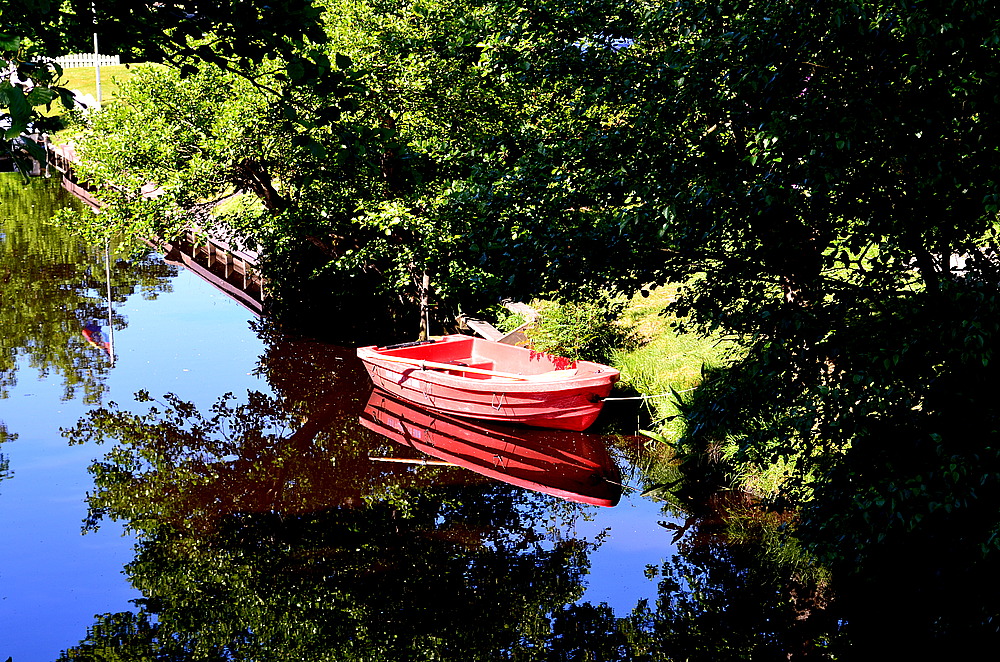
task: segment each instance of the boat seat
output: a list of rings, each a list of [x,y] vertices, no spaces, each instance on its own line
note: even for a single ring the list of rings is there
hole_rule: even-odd
[[[572,377],[578,374],[577,368],[567,369],[555,370],[533,375],[524,375],[525,379],[532,381],[555,381]]]
[[[447,361],[441,361],[442,364],[446,363],[455,366],[455,370],[444,370],[449,374],[456,376],[474,379],[487,379],[490,377],[471,373],[464,372],[461,368],[470,368],[486,370],[492,370],[494,365],[491,361],[484,362],[480,361],[473,361],[449,360]]]
[[[493,362],[485,361],[465,360],[459,359],[438,359],[430,358],[429,361],[434,361],[441,364],[453,365],[457,367],[467,367],[483,369],[492,369],[493,365]]]

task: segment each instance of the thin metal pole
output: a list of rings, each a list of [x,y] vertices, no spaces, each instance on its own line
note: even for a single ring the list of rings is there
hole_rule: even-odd
[[[115,362],[114,333],[112,311],[112,298],[111,281],[109,239],[106,237],[105,246],[105,260],[106,276],[107,298],[108,327],[109,331],[109,353],[111,366],[114,366]]]
[[[97,109],[100,110],[102,106],[101,82],[97,24],[97,19],[95,3],[92,0],[92,11],[94,27],[93,39],[94,49],[94,59],[96,86],[96,97]]]

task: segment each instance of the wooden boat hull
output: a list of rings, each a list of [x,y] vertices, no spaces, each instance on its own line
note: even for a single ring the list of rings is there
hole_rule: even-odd
[[[600,436],[573,432],[510,428],[433,414],[374,390],[359,421],[364,426],[395,441],[437,458],[496,480],[571,501],[607,507],[617,505],[621,495],[620,474]]]
[[[451,335],[427,343],[385,348],[363,347],[356,350],[375,386],[403,400],[433,411],[456,416],[558,429],[581,431],[593,424],[619,375],[618,371],[608,366],[585,361],[572,361],[519,347],[461,335]]]

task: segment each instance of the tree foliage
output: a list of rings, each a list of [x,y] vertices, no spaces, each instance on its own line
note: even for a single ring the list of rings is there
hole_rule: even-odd
[[[112,0],[95,3],[88,0],[15,0],[0,7],[0,61],[9,78],[0,83],[0,107],[8,110],[0,119],[4,128],[3,147],[8,153],[23,145],[11,143],[28,128],[47,133],[60,126],[59,121],[42,115],[40,107],[50,108],[57,98],[66,110],[75,106],[71,92],[61,85],[62,69],[46,59],[72,52],[88,52],[92,47],[94,34],[98,35],[102,51],[124,55],[126,61],[148,61],[170,63],[186,75],[196,72],[203,63],[236,72],[247,72],[268,57],[279,59],[273,74],[290,82],[289,91],[301,86],[315,86],[330,91],[343,85],[343,77],[318,46],[326,38],[318,23],[319,9],[309,0],[285,0],[271,3],[219,2],[130,2]],[[283,105],[294,105],[291,93],[280,100]]]
[[[991,347],[1000,327],[995,156],[1000,146],[995,90],[1000,32],[987,4],[978,2],[865,3],[832,1],[791,4],[765,1],[749,3],[679,3],[647,14],[633,50],[634,84],[627,98],[640,107],[634,133],[643,176],[643,213],[635,219],[647,233],[661,235],[665,260],[648,268],[665,279],[692,283],[674,310],[690,316],[690,326],[734,335],[745,350],[727,370],[715,375],[690,411],[689,448],[704,451],[727,439],[739,445],[739,459],[765,466],[780,460],[792,461],[784,495],[805,509],[797,533],[843,573],[885,571],[883,551],[916,544],[936,552],[911,568],[910,581],[937,598],[919,601],[922,606],[959,599],[962,590],[989,576],[996,563],[1000,467],[996,403],[987,395],[997,369]],[[976,600],[976,615],[952,618],[936,607],[913,617],[937,634],[987,627],[997,614],[995,600]],[[942,578],[945,568],[962,566],[971,573],[959,583]],[[885,586],[906,584],[897,574]]]
[[[602,31],[620,29],[617,10],[609,6],[554,6],[539,14],[517,5],[372,2],[329,2],[324,17],[329,56],[350,84],[350,96],[339,99],[325,87],[294,91],[301,102],[291,108],[274,102],[289,94],[290,81],[266,74],[274,67],[258,65],[241,73],[255,82],[236,91],[231,73],[202,71],[219,89],[208,89],[197,79],[139,77],[125,93],[125,107],[107,112],[83,139],[89,171],[100,184],[162,182],[175,198],[160,200],[159,217],[174,209],[186,213],[215,198],[244,192],[257,200],[249,208],[234,206],[227,221],[247,240],[258,244],[270,259],[265,267],[282,300],[305,304],[333,293],[342,301],[367,293],[352,309],[371,319],[373,308],[391,311],[397,321],[415,313],[420,302],[433,301],[443,322],[461,310],[477,311],[505,296],[526,298],[538,293],[572,293],[564,285],[572,283],[582,298],[589,289],[627,290],[638,281],[630,256],[647,244],[624,232],[622,171],[611,139],[626,112],[608,103],[596,81],[623,57]],[[219,145],[252,152],[257,169],[283,196],[280,206],[250,179],[238,177],[244,157]],[[269,143],[278,146],[267,160],[255,157]],[[137,212],[125,203],[121,219],[137,217]],[[579,12],[579,19],[566,22],[565,12]],[[180,157],[155,160],[164,150]],[[125,153],[135,143],[138,154]]]
[[[293,144],[294,133],[272,95],[259,89],[277,81],[261,66],[254,82],[207,64],[197,73],[182,77],[177,69],[148,65],[141,67],[120,94],[119,102],[94,116],[87,131],[78,137],[81,162],[78,174],[96,188],[107,209],[102,211],[101,223],[109,227],[127,227],[141,236],[169,236],[192,221],[206,227],[218,205],[229,202],[255,219],[266,210],[277,215],[292,206],[303,190],[305,161],[315,169],[316,160]],[[258,228],[258,234],[266,234],[268,226]]]

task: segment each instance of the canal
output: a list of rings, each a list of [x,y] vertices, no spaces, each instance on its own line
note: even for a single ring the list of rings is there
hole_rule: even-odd
[[[163,556],[165,548],[183,544],[191,549],[192,568],[179,570],[195,592],[203,552],[217,544],[218,526],[241,526],[240,540],[253,532],[270,540],[295,517],[317,530],[295,532],[311,540],[344,528],[357,537],[356,546],[316,557],[334,542],[286,542],[284,562],[318,566],[316,571],[301,569],[282,595],[252,596],[251,585],[236,586],[226,573],[243,574],[262,559],[245,558],[212,576],[233,591],[233,600],[305,600],[303,590],[339,619],[366,607],[342,585],[306,588],[302,582],[365,566],[366,581],[379,581],[379,568],[396,582],[441,587],[477,571],[500,589],[513,571],[539,570],[536,595],[525,595],[517,583],[507,586],[509,628],[519,611],[552,609],[548,601],[606,603],[626,612],[641,598],[655,597],[656,584],[644,577],[645,565],[661,563],[673,550],[670,533],[660,526],[662,504],[626,493],[615,509],[584,505],[495,481],[461,467],[390,462],[369,457],[419,459],[423,454],[380,436],[359,422],[369,386],[351,350],[271,333],[247,310],[184,269],[151,252],[111,256],[111,334],[103,248],[88,247],[47,222],[54,208],[74,201],[52,181],[38,180],[26,188],[14,175],[4,175],[0,200],[3,339],[0,417],[4,471],[0,489],[0,659],[50,660],[103,631],[98,615],[154,612],[140,601],[154,593],[137,587],[179,578],[153,577],[144,555]],[[169,393],[193,407],[119,428],[117,437],[97,446],[98,432],[72,446],[66,435],[89,412],[148,414],[150,407],[133,396],[143,390],[162,403]],[[229,434],[229,446],[221,450],[189,429],[228,393],[231,419],[219,425],[260,437],[252,443]],[[154,457],[143,436],[169,426],[177,447]],[[213,623],[237,616],[231,603],[214,615],[208,604],[197,607]],[[88,507],[101,503],[105,515],[87,528]],[[446,611],[476,597],[450,594]],[[386,540],[384,561],[372,547],[379,537]],[[87,471],[95,461],[116,476]],[[269,559],[282,551],[251,546]],[[411,604],[426,616],[433,604]],[[350,523],[334,513],[351,508]],[[490,557],[486,567],[474,569],[484,554]],[[583,580],[583,556],[591,570]],[[171,522],[177,531],[161,532]]]
[[[719,542],[709,521],[688,526],[663,500],[645,438],[623,433],[632,410],[617,409],[614,435],[600,422],[591,435],[464,428],[459,434],[372,396],[370,383],[351,349],[281,333],[199,278],[148,250],[111,255],[106,269],[104,247],[89,247],[47,222],[55,208],[75,202],[51,179],[25,186],[12,174],[0,179],[0,469],[0,661],[29,662],[65,659],[336,659],[340,660],[661,659],[723,646],[782,654],[801,644],[802,604],[788,598],[789,572],[801,598],[813,581],[787,564]],[[471,471],[475,450],[498,454],[496,443],[541,455],[525,476],[497,463]],[[424,454],[413,443],[448,434],[449,460]],[[583,463],[600,468],[601,484],[569,475]]]

